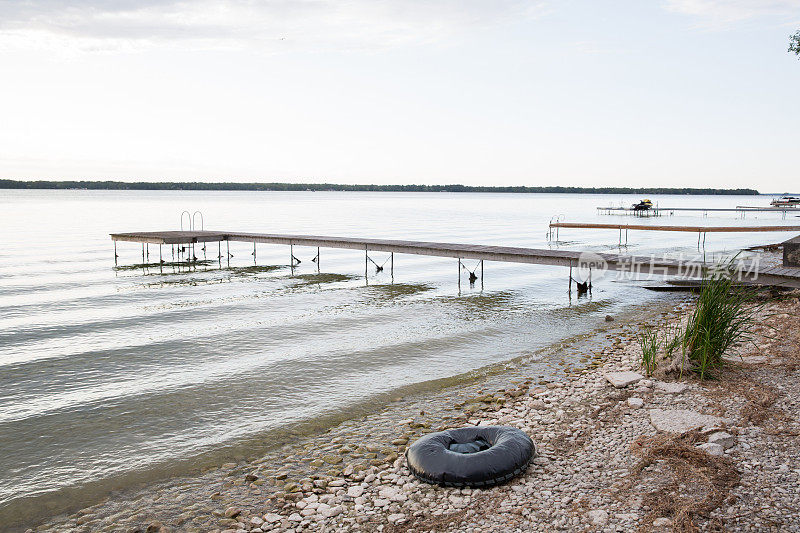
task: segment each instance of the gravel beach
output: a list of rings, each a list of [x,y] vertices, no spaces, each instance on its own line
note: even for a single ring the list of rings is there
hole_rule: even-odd
[[[562,381],[547,383],[521,376],[503,377],[506,385],[489,390],[486,382],[465,387],[453,402],[432,394],[425,404],[399,401],[389,409],[400,417],[389,424],[371,425],[367,418],[345,422],[318,437],[284,447],[257,460],[229,463],[200,474],[121,493],[69,516],[58,516],[30,531],[201,531],[205,532],[268,531],[770,531],[800,530],[800,327],[800,294],[787,292],[770,300],[763,309],[756,342],[739,347],[717,379],[702,382],[691,376],[644,376],[637,336],[641,324],[619,325],[606,343],[585,359],[589,362]],[[501,486],[482,490],[446,488],[420,483],[408,471],[403,454],[407,445],[426,432],[468,425],[508,425],[522,429],[533,438],[539,452],[525,474]],[[655,325],[678,321],[692,304],[685,302],[666,315],[652,319]]]

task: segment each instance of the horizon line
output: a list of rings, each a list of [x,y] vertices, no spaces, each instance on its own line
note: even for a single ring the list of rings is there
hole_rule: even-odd
[[[407,185],[395,184],[380,185],[376,184],[299,183],[285,182],[226,182],[170,181],[162,182],[140,181],[90,180],[22,180],[0,179],[0,189],[61,189],[78,190],[82,189],[99,190],[206,190],[229,191],[329,191],[360,192],[488,192],[511,193],[583,193],[606,194],[669,194],[692,195],[763,195],[758,190],[746,188],[727,189],[723,188],[662,187],[607,187],[529,186],[522,185],[492,186],[455,184],[437,185],[411,184]],[[771,194],[789,194],[787,193],[767,193]]]

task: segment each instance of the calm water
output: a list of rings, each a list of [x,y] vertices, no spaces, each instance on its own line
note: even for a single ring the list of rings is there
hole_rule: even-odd
[[[606,314],[619,314],[637,304],[662,298],[634,283],[599,280],[591,298],[567,299],[567,272],[563,268],[486,263],[484,286],[470,287],[465,274],[459,294],[456,260],[396,255],[393,280],[388,268],[365,281],[363,253],[322,249],[320,274],[311,260],[317,250],[294,247],[301,266],[291,272],[288,247],[259,245],[255,265],[250,244],[232,243],[231,269],[213,263],[190,271],[153,266],[115,269],[109,232],[179,229],[181,210],[202,211],[206,229],[283,232],[615,251],[619,235],[614,231],[563,230],[559,245],[547,244],[546,225],[553,215],[564,215],[565,221],[632,221],[629,217],[596,215],[595,206],[639,200],[622,196],[410,193],[339,193],[24,191],[0,191],[0,524],[47,514],[76,499],[266,446],[277,437],[323,417],[348,415],[385,397],[439,378],[450,378],[516,358],[535,359],[540,348],[598,327]],[[697,253],[694,235],[631,232],[629,253]],[[707,242],[707,251],[730,251],[746,245],[785,240],[785,234],[711,234]],[[662,206],[767,205],[767,197],[663,197],[655,198]],[[763,214],[739,221],[735,215],[679,216],[650,220],[678,224],[781,222],[781,215]],[[118,244],[120,266],[142,263],[141,247],[133,243]],[[158,260],[158,246],[150,246],[150,262]],[[377,253],[372,258],[381,265],[389,255]],[[216,243],[204,255],[217,259]],[[164,259],[171,260],[171,247],[163,247]]]

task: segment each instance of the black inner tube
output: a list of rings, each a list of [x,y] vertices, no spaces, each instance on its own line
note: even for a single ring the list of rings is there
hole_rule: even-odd
[[[454,429],[427,435],[415,442],[406,452],[407,465],[414,475],[424,481],[449,486],[489,486],[504,482],[523,472],[535,454],[535,447],[527,434],[513,427],[497,426],[478,426]]]

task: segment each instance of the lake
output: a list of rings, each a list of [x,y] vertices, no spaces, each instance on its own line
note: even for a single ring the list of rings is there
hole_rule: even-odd
[[[486,262],[483,283],[469,284],[464,270],[459,288],[457,260],[395,254],[393,276],[384,253],[371,254],[381,273],[370,263],[366,280],[364,254],[353,250],[321,250],[320,272],[313,261],[317,249],[294,247],[301,264],[290,270],[288,246],[259,245],[254,261],[252,245],[232,242],[230,264],[218,262],[217,244],[194,251],[205,262],[196,268],[143,266],[141,245],[118,243],[119,268],[115,268],[112,232],[180,229],[181,211],[202,211],[204,229],[368,237],[611,252],[619,251],[617,231],[561,230],[559,243],[547,242],[547,223],[556,215],[567,221],[633,222],[632,217],[597,215],[596,206],[633,204],[640,197],[604,195],[325,192],[0,191],[0,523],[26,521],[58,511],[80,499],[265,448],[282,434],[313,429],[382,404],[388,396],[439,386],[450,379],[522,357],[535,363],[543,348],[600,327],[607,315],[623,316],[632,308],[671,297],[643,289],[641,283],[597,277],[591,297],[568,297],[566,268]],[[697,254],[695,234],[631,231],[627,252],[641,254]],[[709,215],[699,213],[647,219],[643,223],[710,224],[784,223],[778,213]],[[788,234],[708,234],[706,253],[732,253],[745,246],[785,240]],[[768,204],[769,197],[661,196],[659,205],[721,207]],[[158,246],[149,245],[150,263],[158,262]],[[540,373],[554,377],[555,370],[543,360]],[[172,246],[160,250],[167,262],[172,261]],[[478,262],[465,260],[465,268],[473,270]]]

